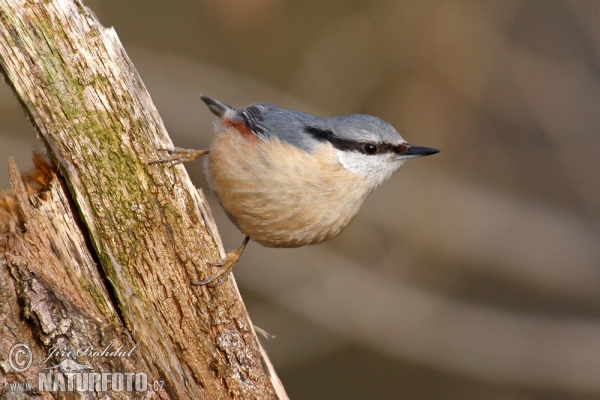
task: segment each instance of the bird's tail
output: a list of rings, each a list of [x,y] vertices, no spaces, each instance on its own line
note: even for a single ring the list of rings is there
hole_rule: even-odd
[[[202,101],[206,104],[212,113],[220,117],[222,117],[224,113],[228,110],[232,109],[233,108],[229,106],[222,103],[217,100],[202,94],[201,93],[200,97]]]

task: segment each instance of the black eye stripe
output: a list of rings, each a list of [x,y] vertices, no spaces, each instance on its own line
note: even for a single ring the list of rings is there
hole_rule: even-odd
[[[408,151],[408,146],[404,144],[395,145],[384,143],[382,144],[378,144],[378,148],[379,148],[378,152],[381,153],[393,153],[400,154],[404,153]]]
[[[345,151],[357,151],[366,154],[374,154],[393,153],[402,154],[408,150],[408,146],[404,145],[405,144],[394,145],[386,143],[380,143],[358,142],[336,137],[331,130],[317,128],[315,127],[305,126],[304,131],[308,133],[316,139],[316,140],[329,142],[337,149]],[[371,144],[377,147],[375,153],[368,152],[365,148],[367,144]]]
[[[305,132],[309,133],[316,139],[323,142],[324,141],[330,142],[334,147],[340,150],[353,150],[360,151],[363,144],[348,140],[338,138],[334,136],[331,130],[322,129],[314,127],[304,127]]]

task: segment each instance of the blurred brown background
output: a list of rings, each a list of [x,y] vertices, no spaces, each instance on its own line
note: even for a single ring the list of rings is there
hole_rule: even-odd
[[[391,122],[410,143],[440,148],[440,155],[411,162],[371,196],[353,223],[341,236],[321,246],[281,250],[250,244],[235,273],[254,323],[278,337],[263,341],[288,392],[293,399],[600,399],[600,3],[596,0],[335,1],[221,0],[194,2],[86,0],[105,26],[114,26],[148,88],[176,145],[206,149],[212,135],[212,116],[197,97],[201,91],[235,107],[261,100],[323,116],[352,113],[371,113]],[[31,165],[30,156],[36,137],[7,86],[0,84],[0,159],[5,165],[9,155],[15,156],[21,169]],[[211,194],[207,192],[227,248],[237,247],[243,237],[227,219]],[[199,161],[187,167],[197,185],[207,189]],[[1,168],[0,185],[8,187],[6,168]]]

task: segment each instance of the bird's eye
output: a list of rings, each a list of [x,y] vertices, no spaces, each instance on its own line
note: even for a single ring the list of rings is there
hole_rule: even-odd
[[[363,151],[365,154],[372,155],[376,154],[378,152],[378,148],[375,144],[369,143],[367,143],[363,145]]]

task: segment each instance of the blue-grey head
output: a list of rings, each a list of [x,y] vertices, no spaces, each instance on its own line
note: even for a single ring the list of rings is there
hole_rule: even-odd
[[[383,182],[408,159],[430,155],[440,152],[435,148],[409,145],[391,125],[379,118],[370,115],[356,114],[335,117],[321,118],[305,113],[280,108],[268,103],[256,103],[240,109],[234,109],[202,94],[202,99],[213,113],[221,117],[225,115],[244,123],[248,130],[258,136],[266,139],[275,138],[288,143],[313,155],[321,145],[331,145],[334,149],[341,165],[351,173],[358,174],[370,180],[374,188]]]

